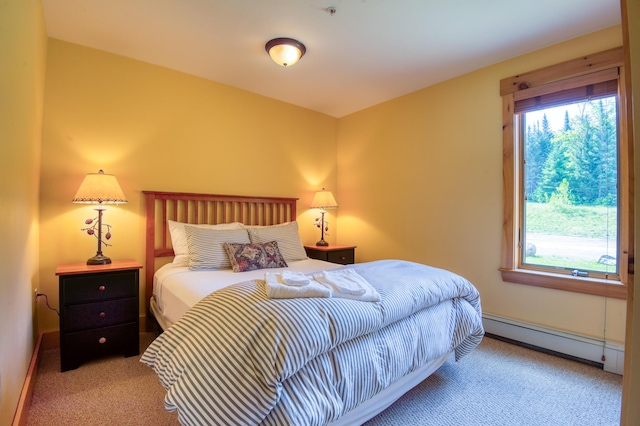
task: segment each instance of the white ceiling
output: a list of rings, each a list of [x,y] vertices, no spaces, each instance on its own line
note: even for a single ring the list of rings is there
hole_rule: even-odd
[[[180,71],[334,116],[340,117],[373,105],[509,58],[620,23],[620,0],[42,0],[49,37],[106,51]],[[273,63],[264,49],[266,41],[278,37],[296,38],[307,46],[307,53],[295,66],[284,68]],[[328,7],[335,7],[337,13],[330,15]]]

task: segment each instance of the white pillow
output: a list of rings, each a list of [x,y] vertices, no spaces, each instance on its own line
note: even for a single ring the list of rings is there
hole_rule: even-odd
[[[193,226],[185,225],[185,231],[189,253],[188,256],[188,265],[190,269],[198,270],[203,269],[231,269],[232,265],[222,243],[235,243],[248,244],[250,242],[247,230],[243,229],[233,230],[222,230],[199,228]]]
[[[185,231],[185,225],[203,229],[232,230],[243,229],[243,225],[238,222],[223,224],[212,225],[204,224],[186,224],[186,223],[167,220],[173,249],[175,256],[172,263],[179,266],[188,266],[189,256],[188,258],[189,253]]]
[[[279,249],[286,262],[308,259],[306,252],[300,238],[298,230],[298,225],[296,221],[293,221],[277,225],[269,226],[246,226],[250,239],[252,243],[266,243],[272,241],[276,241]]]

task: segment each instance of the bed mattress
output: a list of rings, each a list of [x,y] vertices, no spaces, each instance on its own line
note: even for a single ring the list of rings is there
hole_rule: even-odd
[[[194,271],[185,266],[178,266],[170,263],[159,268],[154,275],[153,296],[154,315],[164,330],[177,321],[186,311],[212,292],[236,283],[257,279],[264,279],[265,270],[259,270],[236,273],[229,269],[221,270],[210,270]],[[269,269],[270,272],[278,272],[284,269],[299,271],[306,274],[343,267],[343,265],[336,264],[314,259],[303,260],[290,262],[288,268],[277,268]]]

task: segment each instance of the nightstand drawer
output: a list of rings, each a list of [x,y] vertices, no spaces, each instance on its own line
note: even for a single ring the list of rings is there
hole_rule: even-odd
[[[130,297],[136,297],[138,294],[138,288],[137,271],[125,271],[123,272],[107,273],[87,275],[73,275],[67,276],[61,279],[61,291],[64,295],[64,303],[67,305],[77,303],[82,303]]]
[[[346,265],[355,263],[355,248],[358,246],[337,245],[323,246],[313,246],[308,245],[304,246],[307,256],[312,259],[316,259],[334,263]]]
[[[136,321],[138,314],[138,299],[135,297],[124,299],[72,305],[65,308],[64,316],[61,319],[63,329],[67,332],[72,332],[116,325]]]
[[[340,250],[332,251],[327,253],[327,261],[334,263],[343,264],[345,265],[354,263],[354,250],[351,249],[347,250]]]
[[[61,370],[64,371],[77,368],[81,362],[97,357],[119,353],[123,353],[126,356],[133,356],[139,354],[139,338],[138,323],[134,322],[116,326],[78,332],[61,335],[61,344],[65,347],[66,353],[65,357],[61,357]]]

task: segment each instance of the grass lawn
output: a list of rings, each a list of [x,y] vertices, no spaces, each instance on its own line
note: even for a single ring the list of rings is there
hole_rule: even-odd
[[[557,205],[549,203],[539,203],[527,202],[525,208],[527,232],[592,238],[604,238],[617,235],[617,209],[614,207],[592,206]]]

